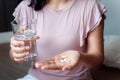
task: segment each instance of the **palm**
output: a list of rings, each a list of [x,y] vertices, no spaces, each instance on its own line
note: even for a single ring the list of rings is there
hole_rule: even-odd
[[[59,70],[70,70],[71,69],[78,63],[80,54],[78,52],[74,51],[67,51],[65,52],[60,54],[55,56],[55,57],[48,59],[47,59],[43,61],[37,62],[36,65],[37,68],[46,69]]]

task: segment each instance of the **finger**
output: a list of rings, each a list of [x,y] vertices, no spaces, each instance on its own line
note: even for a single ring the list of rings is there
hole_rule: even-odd
[[[24,41],[19,41],[15,40],[15,37],[12,37],[11,40],[11,45],[16,46],[24,46]]]
[[[37,35],[36,34],[35,39],[39,39],[40,37],[41,36]]]
[[[43,69],[56,70],[61,70],[62,69],[62,65],[55,64],[57,63],[54,61],[46,61],[48,60],[41,62],[39,63],[39,67],[37,68]]]
[[[13,58],[18,58],[16,59],[23,58],[29,55],[29,52],[23,53],[17,53],[13,52]]]
[[[46,69],[49,70],[47,69],[52,70],[61,70],[62,68],[62,66],[58,66],[55,64],[47,64],[43,66],[42,65],[41,69]]]
[[[35,66],[37,69],[42,67],[44,64],[45,63],[40,62],[42,63],[38,62],[37,62],[36,61]]]
[[[50,64],[55,64],[55,63],[54,59],[48,59],[38,62],[35,63],[36,68],[40,68],[45,65]]]
[[[13,52],[17,53],[21,53],[26,52],[30,50],[30,47],[29,46],[21,47],[16,47],[12,45],[11,44],[11,48]]]
[[[40,38],[37,34],[36,36],[32,38],[32,40],[36,40]]]
[[[48,63],[55,63],[55,59],[54,58],[50,58],[45,60],[44,60],[41,62]]]
[[[15,63],[16,62],[19,62],[20,63],[24,61],[24,58],[14,58]]]

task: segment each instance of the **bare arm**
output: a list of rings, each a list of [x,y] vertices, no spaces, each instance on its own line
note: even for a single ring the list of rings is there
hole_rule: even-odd
[[[92,68],[95,67],[97,67],[101,65],[103,61],[104,57],[104,50],[103,37],[104,25],[104,21],[103,19],[96,29],[89,33],[88,36],[87,40],[88,46],[87,54],[81,54],[80,57],[80,61],[85,65]]]

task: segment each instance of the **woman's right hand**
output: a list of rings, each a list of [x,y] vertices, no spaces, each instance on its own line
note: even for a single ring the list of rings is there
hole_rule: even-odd
[[[29,55],[29,50],[30,50],[29,46],[25,46],[25,42],[23,41],[19,41],[14,38],[16,37],[12,37],[10,43],[10,49],[11,47],[10,52],[10,57],[16,62],[23,62],[25,57],[25,56]]]
[[[26,44],[29,44],[29,40],[25,40],[21,41],[23,40],[19,41],[21,40],[16,40],[14,36],[11,38],[10,45],[11,49],[10,50],[10,57],[16,62],[23,62],[25,57],[29,55],[30,50],[30,46]],[[32,40],[36,40],[40,38],[37,34],[33,39],[32,37]]]

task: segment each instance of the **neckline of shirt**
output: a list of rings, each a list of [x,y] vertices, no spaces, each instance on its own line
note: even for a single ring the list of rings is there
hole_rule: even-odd
[[[56,11],[49,8],[50,7],[45,6],[45,10],[47,10],[49,12],[57,14],[60,13],[67,11],[73,4],[75,0],[72,0],[72,1],[68,6],[61,10]]]

